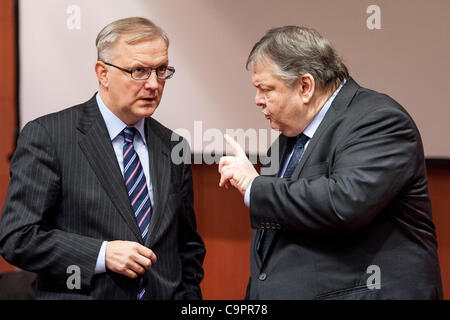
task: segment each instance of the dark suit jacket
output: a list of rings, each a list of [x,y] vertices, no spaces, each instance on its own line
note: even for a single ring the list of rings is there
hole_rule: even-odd
[[[347,83],[343,86],[311,140],[291,179],[281,179],[274,176],[260,176],[253,181],[250,199],[251,225],[254,229],[251,250],[251,275],[246,298],[253,299],[433,299],[442,297],[442,289],[435,231],[432,220],[422,142],[418,131],[412,119],[400,105],[387,96],[361,87],[349,78]],[[257,248],[263,228],[276,228],[276,235],[263,262],[258,255]],[[287,137],[281,135],[271,148],[279,147],[280,160],[285,148]],[[372,290],[375,280],[381,280]]]
[[[122,175],[104,122],[94,96],[89,102],[32,121],[23,128],[10,167],[11,178],[0,226],[0,252],[7,261],[23,269],[38,273],[36,283],[36,298],[53,299],[136,299],[139,282],[109,271],[94,276],[94,270],[101,245],[104,240],[125,240],[143,243],[138,226],[131,207]],[[146,141],[149,147],[150,168],[154,194],[154,201],[149,233],[145,245],[154,251],[158,260],[145,274],[144,279],[148,299],[200,299],[201,295],[199,284],[203,277],[202,265],[206,248],[197,232],[193,203],[192,177],[190,166],[184,163],[177,165],[171,161],[171,149],[180,141],[171,141],[172,132],[151,117],[145,120]],[[72,265],[80,266],[81,289],[68,290],[67,281],[74,272],[67,269]]]

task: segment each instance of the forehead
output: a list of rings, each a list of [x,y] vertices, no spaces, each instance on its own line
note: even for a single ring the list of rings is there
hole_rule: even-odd
[[[156,37],[144,38],[134,43],[127,43],[134,35],[129,35],[127,36],[122,36],[117,42],[116,51],[117,55],[116,56],[118,61],[129,62],[137,61],[137,62],[149,64],[149,66],[162,63],[168,61],[168,49],[166,44],[164,40],[160,37]]]
[[[252,83],[256,86],[257,86],[263,83],[276,81],[279,79],[275,76],[274,71],[274,64],[271,60],[265,59],[260,59],[256,61],[255,61],[253,65],[252,78]]]

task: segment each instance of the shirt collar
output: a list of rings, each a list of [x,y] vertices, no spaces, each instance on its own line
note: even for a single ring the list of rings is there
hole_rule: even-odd
[[[345,83],[346,83],[347,79],[344,79],[344,80],[341,84],[334,92],[327,101],[320,111],[313,119],[303,132],[303,133],[311,139],[322,121],[336,96],[339,92]]]
[[[106,125],[111,141],[115,139],[123,130],[127,125],[112,112],[104,103],[100,96],[99,92],[97,92],[96,97],[97,103],[99,107],[101,113]],[[146,143],[144,126],[145,120],[143,117],[139,122],[132,126],[137,129],[145,145]]]

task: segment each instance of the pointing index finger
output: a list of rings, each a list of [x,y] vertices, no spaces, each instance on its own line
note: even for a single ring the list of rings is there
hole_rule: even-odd
[[[244,156],[245,157],[246,157],[245,153],[241,146],[232,138],[229,135],[225,134],[224,137],[225,141],[232,147],[234,155],[240,157]]]

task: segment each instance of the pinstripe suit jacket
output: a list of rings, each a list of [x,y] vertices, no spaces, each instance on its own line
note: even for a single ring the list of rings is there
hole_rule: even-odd
[[[36,297],[46,299],[136,299],[139,282],[110,271],[93,275],[100,247],[104,240],[125,240],[139,242],[154,250],[158,260],[144,275],[148,299],[201,299],[199,284],[203,277],[202,265],[206,248],[197,232],[193,203],[192,177],[190,166],[184,163],[177,165],[171,161],[171,149],[179,141],[171,141],[172,132],[152,118],[145,120],[145,133],[149,148],[150,171],[154,192],[154,203],[149,235],[144,244],[129,200],[123,178],[104,122],[94,96],[88,102],[32,121],[23,128],[10,167],[11,178],[0,224],[0,252],[7,261],[23,269],[37,273],[36,288]],[[69,289],[67,282],[72,273],[67,268],[73,265],[80,267],[80,289]]]

